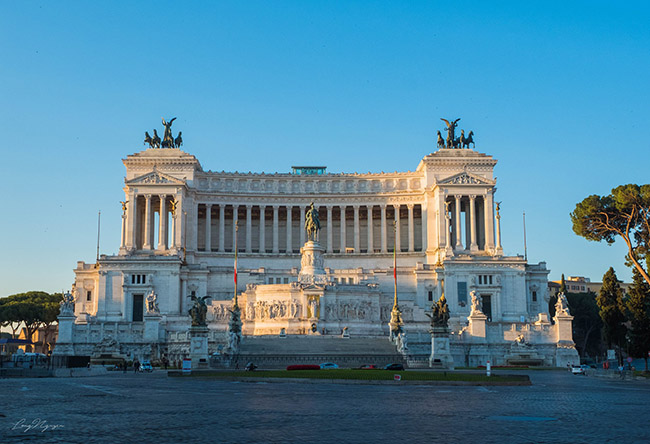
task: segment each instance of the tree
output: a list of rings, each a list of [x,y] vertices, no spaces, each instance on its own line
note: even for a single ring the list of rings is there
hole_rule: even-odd
[[[619,349],[619,361],[620,359],[620,349],[626,333],[624,310],[625,310],[623,299],[624,294],[620,287],[619,282],[614,270],[611,266],[603,277],[603,284],[597,297],[596,302],[599,308],[599,314],[603,322],[603,336],[609,348],[614,344],[618,345]]]
[[[40,291],[32,291],[24,293],[16,294],[0,299],[0,322],[6,323],[9,322],[15,338],[16,331],[22,323],[25,327],[25,338],[30,341],[35,331],[42,326],[49,326],[56,320],[59,310],[59,303],[62,299],[62,294],[51,294]]]
[[[641,185],[629,184],[619,186],[613,189],[610,195],[603,196],[591,195],[576,205],[575,209],[570,215],[573,225],[573,231],[580,236],[592,241],[605,241],[609,244],[613,244],[617,237],[622,237],[628,248],[628,258],[647,283],[650,284],[650,277],[641,264],[641,260],[650,258],[650,185]]]
[[[595,356],[602,352],[602,342],[600,334],[593,334],[600,331],[603,325],[602,321],[599,315],[599,308],[596,302],[596,294],[590,291],[586,293],[566,293],[568,305],[571,313],[574,317],[573,324],[573,333],[577,348],[583,358],[587,355]]]
[[[645,361],[645,371],[648,372],[648,351],[650,351],[650,286],[636,269],[633,269],[633,281],[628,290],[628,296],[625,302],[628,316],[631,326],[628,336],[630,343],[630,351],[635,357],[643,356]]]

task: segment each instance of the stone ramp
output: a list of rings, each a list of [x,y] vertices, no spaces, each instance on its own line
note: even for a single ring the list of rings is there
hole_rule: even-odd
[[[405,363],[403,358],[396,350],[394,346],[387,337],[357,337],[343,338],[339,336],[326,336],[316,335],[312,336],[288,335],[284,338],[275,336],[246,336],[242,339],[239,357],[235,365],[242,367],[248,362],[254,362],[259,368],[284,368],[289,365],[296,364],[319,364],[325,362],[333,362],[342,367],[356,367],[366,364],[373,364],[377,366],[383,366],[390,363]]]

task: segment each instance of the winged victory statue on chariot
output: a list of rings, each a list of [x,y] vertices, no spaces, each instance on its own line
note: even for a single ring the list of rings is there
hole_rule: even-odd
[[[470,144],[475,148],[475,144],[473,138],[474,133],[471,130],[466,137],[464,130],[461,130],[461,134],[457,139],[455,136],[455,129],[458,125],[460,118],[453,120],[448,120],[441,118],[446,123],[447,127],[444,131],[447,131],[447,137],[445,141],[442,136],[440,131],[437,132],[437,147],[439,148],[456,149],[469,148]]]

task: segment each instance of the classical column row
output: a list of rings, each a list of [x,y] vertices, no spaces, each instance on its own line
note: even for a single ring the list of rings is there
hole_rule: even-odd
[[[245,211],[245,231],[241,225],[238,232],[245,237],[238,240],[240,251],[248,253],[296,253],[306,240],[304,225],[307,206],[214,204],[198,204],[196,223],[196,231],[202,233],[197,237],[195,248],[200,251],[216,251],[221,252],[232,251],[232,247],[235,243],[236,225],[241,211]],[[422,234],[422,213],[421,206],[418,221],[421,227],[416,227],[414,210],[419,204],[406,204],[406,218],[401,212],[403,206],[398,204],[390,205],[324,205],[320,207],[321,219],[321,227],[320,240],[328,253],[362,252],[362,238],[366,253],[387,253],[393,249],[393,238],[398,251],[416,252],[416,237],[419,242],[417,251],[423,250],[424,238]],[[336,208],[338,212],[338,239],[335,246],[333,215]],[[388,207],[393,207],[394,223],[387,223],[387,211]],[[374,213],[378,207],[380,215],[380,222],[377,228]],[[367,219],[362,227],[361,208],[365,210]],[[233,239],[226,244],[226,231],[232,232]],[[295,222],[294,210],[297,206],[299,213],[299,220]],[[282,212],[283,240],[281,236],[280,212],[282,208]],[[218,229],[218,243],[213,239]],[[270,246],[267,243],[267,236],[271,236]],[[374,238],[379,228],[378,240]],[[351,214],[345,214],[351,206]],[[218,212],[218,227],[215,219]],[[391,245],[387,242],[391,237]]]
[[[123,218],[122,247],[150,250],[158,250],[163,251],[173,247],[179,248],[179,244],[176,233],[176,220],[177,207],[174,196],[163,194],[157,195],[147,194],[139,195],[135,194],[130,198],[134,200],[133,206],[125,204],[126,209]],[[154,226],[156,212],[158,216],[158,227]],[[130,213],[132,222],[125,221]],[[154,241],[157,236],[157,242]]]
[[[494,223],[493,194],[489,192],[483,195],[450,195],[445,202],[445,222],[447,235],[445,241],[445,245],[447,249],[451,247],[455,250],[467,250],[474,252],[481,250],[494,250]],[[476,200],[480,198],[481,206],[480,218]],[[465,223],[462,222],[462,212],[465,216]],[[479,244],[478,234],[483,235]],[[465,241],[463,243],[463,232]],[[452,233],[454,238],[451,238]]]

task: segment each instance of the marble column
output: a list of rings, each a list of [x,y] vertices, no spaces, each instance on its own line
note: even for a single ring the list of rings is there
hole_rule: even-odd
[[[475,201],[476,195],[469,195],[470,203],[469,207],[470,211],[470,252],[474,252],[478,251],[478,248],[476,240],[476,230]]]
[[[246,245],[245,249],[246,253],[252,253],[252,205],[246,205]]]
[[[448,256],[453,256],[453,250],[451,242],[451,215],[448,207],[450,203],[446,201],[444,203],[445,210],[444,208],[445,230],[445,254]]]
[[[463,248],[461,228],[461,195],[455,195],[455,238],[456,236],[455,248],[458,250],[462,250]]]
[[[148,250],[152,249],[152,208],[151,195],[147,194],[145,197],[145,227],[144,234],[143,249]]]
[[[167,219],[166,199],[166,195],[159,195],[160,202],[159,215],[158,239],[158,243],[157,250],[167,250]]]
[[[306,240],[306,231],[304,227],[305,225],[305,219],[306,209],[302,204],[300,207],[300,220],[299,224],[300,236],[300,245],[301,247],[305,244]]]
[[[120,250],[121,250],[125,249],[126,235],[126,212],[124,212],[121,217],[122,221],[121,228],[121,237]]]
[[[340,251],[341,253],[345,253],[346,249],[346,216],[345,218],[346,207],[341,205],[340,210]]]
[[[387,205],[384,204],[380,205],[381,213],[381,249],[383,253],[387,253],[387,247],[386,214],[386,206]]]
[[[367,213],[368,227],[367,233],[368,239],[368,250],[367,248],[368,255],[374,253],[373,224],[373,216],[372,212],[374,207],[370,204],[367,208],[368,214]]]
[[[233,217],[232,238],[232,243],[233,253],[235,250],[235,245],[237,244],[236,240],[237,234],[238,214],[238,211],[239,205],[234,204],[236,205],[233,205]]]
[[[260,222],[259,245],[259,252],[263,254],[266,253],[265,236],[266,229],[265,224],[265,210],[266,206],[260,205]]]
[[[332,253],[333,251],[333,243],[332,222],[332,213],[333,207],[329,205],[327,207],[327,253]]]
[[[127,201],[126,221],[125,244],[126,250],[131,250],[137,248],[136,243],[136,233],[137,205],[137,201],[138,197],[133,191],[129,190],[127,197],[128,203]]]
[[[274,204],[273,209],[273,239],[272,252],[275,254],[279,253],[279,206]]]
[[[483,195],[484,200],[485,234],[485,251],[493,251],[494,247],[494,218],[493,199],[492,190],[488,190],[484,196]]]
[[[205,204],[206,209],[205,228],[205,251],[210,253],[211,249],[211,229],[212,223],[211,219],[212,205],[210,204]]]
[[[401,205],[397,204],[393,204],[394,210],[395,231],[394,236],[395,234],[395,248],[397,252],[401,252],[401,226],[400,209]]]
[[[407,204],[408,212],[408,252],[414,252],[414,215],[413,217],[414,204]]]
[[[292,246],[292,206],[286,206],[286,210],[287,214],[286,219],[286,253],[291,254],[293,249]]]
[[[359,210],[359,205],[355,205],[353,206],[354,214],[354,247],[355,253],[359,253],[360,251],[360,233]]]
[[[500,217],[499,207],[500,203],[497,203],[496,220],[496,249],[495,251],[496,255],[502,255],[503,251],[501,243],[501,236],[500,221],[501,215]]]
[[[226,204],[219,204],[219,241],[218,252],[225,252],[225,210]]]

